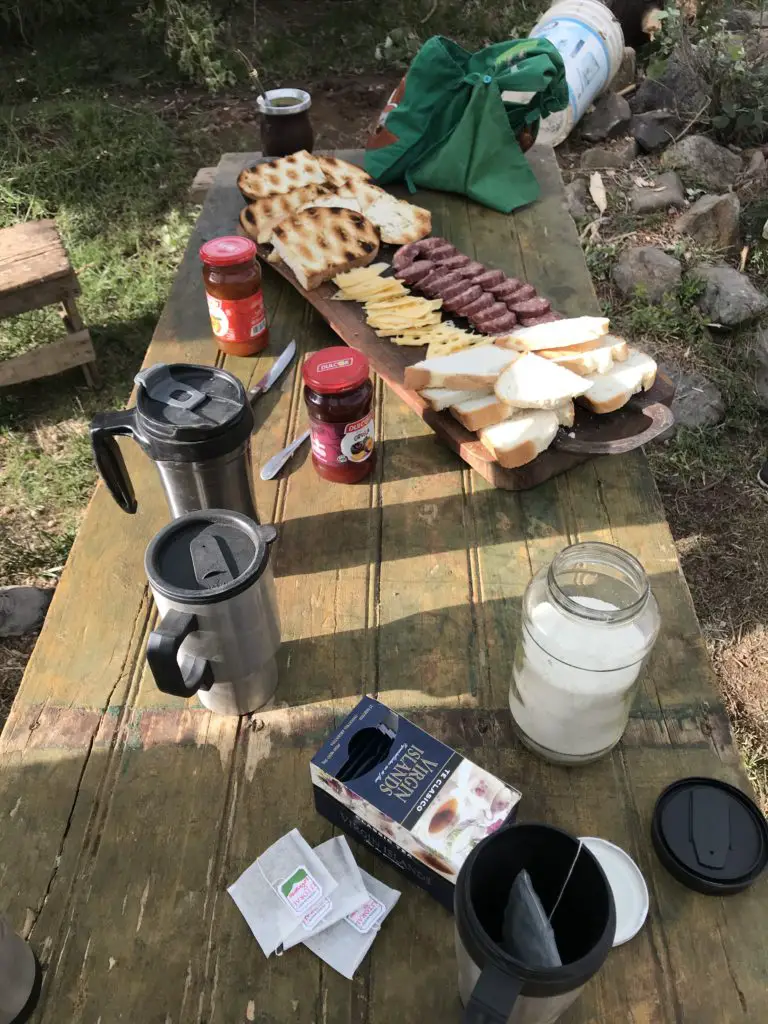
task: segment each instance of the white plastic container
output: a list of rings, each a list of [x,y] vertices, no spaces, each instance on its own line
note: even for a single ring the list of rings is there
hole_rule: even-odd
[[[599,0],[561,0],[549,8],[529,35],[548,39],[559,51],[564,59],[569,93],[569,104],[565,109],[551,115],[542,122],[536,142],[556,146],[563,142],[597,96],[605,90],[619,69],[624,54],[624,39],[621,25],[610,10]]]

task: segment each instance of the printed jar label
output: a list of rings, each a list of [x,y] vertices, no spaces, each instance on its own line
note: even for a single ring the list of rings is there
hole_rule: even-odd
[[[311,422],[311,443],[314,455],[320,463],[330,466],[341,465],[349,462],[358,463],[367,460],[373,451],[374,443],[374,426],[373,413],[369,412],[366,417],[349,424],[318,422]]]
[[[385,910],[384,904],[374,897],[370,897],[367,901],[354,911],[348,915],[345,919],[355,930],[362,934],[366,934],[375,926],[382,916]]]
[[[221,340],[231,342],[245,342],[263,333],[266,329],[266,320],[262,292],[260,288],[254,295],[244,298],[231,300],[215,298],[207,294],[208,307],[214,335]]]
[[[301,865],[294,870],[287,878],[275,887],[278,894],[293,912],[298,916],[305,917],[308,912],[322,897],[322,888],[305,866]]]

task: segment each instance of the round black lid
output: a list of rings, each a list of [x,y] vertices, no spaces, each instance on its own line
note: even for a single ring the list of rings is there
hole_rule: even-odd
[[[150,542],[145,557],[145,570],[153,590],[179,603],[195,605],[220,602],[236,595],[255,583],[267,567],[269,556],[269,545],[277,535],[272,525],[259,525],[241,513],[225,510],[206,510],[187,514],[167,524]]]
[[[164,364],[160,363],[141,371],[134,379],[138,385],[136,407],[140,429],[150,440],[165,445],[204,443],[231,433],[247,435],[252,427],[252,415],[245,388],[237,378],[218,367],[189,364]]]
[[[768,823],[756,804],[738,788],[715,779],[692,777],[671,784],[658,798],[652,820],[652,839],[659,858],[674,877],[688,887],[705,894],[724,895],[741,892],[756,879],[768,862]]]

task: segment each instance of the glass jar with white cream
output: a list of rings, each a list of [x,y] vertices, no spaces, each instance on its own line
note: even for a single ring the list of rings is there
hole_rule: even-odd
[[[521,632],[515,656],[509,698],[512,716],[524,744],[548,760],[565,764],[588,763],[606,754],[619,742],[626,728],[642,667],[656,640],[660,624],[659,610],[643,567],[632,555],[615,546],[589,541],[566,548],[531,580],[523,599]]]

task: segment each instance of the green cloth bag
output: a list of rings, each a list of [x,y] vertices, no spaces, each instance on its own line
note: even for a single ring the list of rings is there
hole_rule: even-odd
[[[540,189],[516,137],[526,126],[535,129],[539,119],[564,108],[568,102],[568,90],[562,56],[547,39],[512,40],[492,45],[472,55],[450,39],[434,36],[422,46],[408,70],[399,102],[383,113],[380,125],[369,141],[364,168],[381,184],[404,180],[412,193],[419,187],[463,194],[482,204],[505,213],[536,200]],[[501,93],[513,93],[505,101]]]

